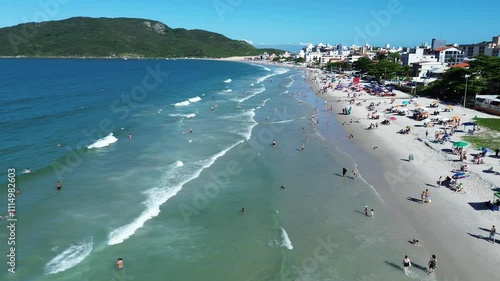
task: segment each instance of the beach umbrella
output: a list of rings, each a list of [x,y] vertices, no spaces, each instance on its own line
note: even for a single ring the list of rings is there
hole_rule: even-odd
[[[455,174],[451,177],[454,179],[462,179],[466,178],[470,176],[470,174],[464,172],[460,172]]]
[[[411,102],[408,101],[404,101],[401,103],[407,105]]]
[[[396,119],[396,117],[392,116],[389,118],[391,121],[395,121]]]
[[[454,141],[453,146],[458,147],[464,147],[468,145],[468,143],[463,141],[457,141],[459,142],[455,142]]]

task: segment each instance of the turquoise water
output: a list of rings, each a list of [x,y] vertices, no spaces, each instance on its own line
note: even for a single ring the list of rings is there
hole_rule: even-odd
[[[333,115],[314,109],[322,106],[305,83],[303,70],[228,62],[191,60],[0,60],[0,118],[2,171],[14,167],[17,171],[16,184],[22,190],[16,201],[17,220],[16,237],[16,274],[2,273],[2,280],[401,280],[402,272],[397,267],[409,247],[412,230],[388,209],[368,183],[339,176],[343,166],[350,170],[357,164],[338,148],[345,145],[334,136],[345,134]],[[2,256],[7,253],[6,232],[3,226],[0,238]],[[125,260],[125,270],[117,271],[113,265],[119,256]],[[376,210],[375,218],[368,218],[362,213],[365,205]],[[311,124],[312,114],[319,115],[320,126]],[[7,202],[7,192],[4,187],[0,192],[3,204]],[[417,255],[425,259],[429,254],[420,248]],[[415,279],[424,279],[423,273],[415,272]],[[62,190],[56,191],[56,181],[62,182]],[[31,174],[22,174],[25,168],[31,168]],[[6,172],[2,179],[6,186]]]

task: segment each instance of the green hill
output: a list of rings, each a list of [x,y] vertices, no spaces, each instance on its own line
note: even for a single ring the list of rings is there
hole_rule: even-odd
[[[95,57],[165,57],[224,57],[257,55],[267,52],[282,53],[285,51],[270,49],[258,49],[244,41],[230,39],[220,34],[201,30],[188,30],[180,28],[173,29],[160,22],[146,19],[120,18],[99,18],[77,17],[59,21],[52,21],[37,23],[27,23],[0,29],[0,56],[58,57],[84,56]]]

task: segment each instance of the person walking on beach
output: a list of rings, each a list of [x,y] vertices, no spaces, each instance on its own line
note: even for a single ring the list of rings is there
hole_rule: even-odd
[[[132,134],[130,132],[128,136],[129,140],[133,139],[132,138]]]
[[[365,215],[368,216],[369,216],[368,212],[368,208],[366,205],[364,211],[365,209]]]
[[[62,187],[61,183],[59,182],[61,181],[57,181],[56,188],[57,186],[57,190],[60,190]]]
[[[429,134],[428,130],[426,130],[425,134],[426,136],[426,140],[428,138],[428,134]]]
[[[421,204],[424,204],[425,202],[425,197],[426,195],[424,190],[421,195]]]
[[[357,179],[358,173],[356,169],[352,170],[352,171],[354,179]]]
[[[403,265],[404,271],[406,275],[408,274],[408,270],[411,265],[411,261],[406,254],[403,260]]]
[[[347,172],[347,169],[344,167],[342,171],[342,176],[345,177]]]
[[[431,258],[428,263],[429,269],[428,267],[428,272],[432,275],[437,267],[437,260],[435,255],[433,254]]]
[[[490,231],[490,235],[489,237],[491,240],[492,244],[495,244],[495,240],[496,230],[495,225],[493,225]]]
[[[370,217],[374,217],[374,209],[371,209]]]
[[[442,183],[442,176],[440,176],[438,180],[438,187],[441,187]]]

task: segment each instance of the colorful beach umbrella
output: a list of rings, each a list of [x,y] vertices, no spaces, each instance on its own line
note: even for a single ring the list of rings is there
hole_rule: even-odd
[[[463,141],[460,141],[453,143],[453,146],[458,147],[464,147],[468,145],[468,143]]]
[[[451,177],[454,179],[462,179],[466,178],[470,176],[470,174],[464,172],[460,172],[455,174]]]
[[[395,121],[396,119],[396,117],[392,116],[389,118],[391,121]]]

